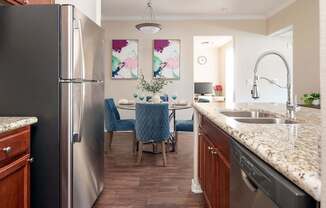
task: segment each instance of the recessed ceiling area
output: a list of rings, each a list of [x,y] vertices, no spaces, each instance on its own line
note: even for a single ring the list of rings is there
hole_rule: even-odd
[[[252,19],[265,18],[270,16],[294,2],[296,0],[152,0],[153,5],[157,19],[202,19],[235,18]],[[102,15],[103,19],[135,19],[133,20],[141,19],[145,13],[145,6],[148,0],[102,0]]]

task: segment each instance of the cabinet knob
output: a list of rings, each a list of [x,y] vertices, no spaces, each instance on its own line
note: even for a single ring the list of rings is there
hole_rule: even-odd
[[[213,155],[217,155],[218,154],[217,150],[212,150],[211,153]]]
[[[202,133],[198,133],[198,136],[202,136],[203,134]]]
[[[28,161],[29,163],[33,163],[34,162],[34,158],[32,157],[33,158],[29,158]]]
[[[213,147],[208,146],[208,150],[210,151],[214,149]]]
[[[2,150],[4,153],[9,154],[11,151],[12,149],[9,145],[8,147],[4,147]]]

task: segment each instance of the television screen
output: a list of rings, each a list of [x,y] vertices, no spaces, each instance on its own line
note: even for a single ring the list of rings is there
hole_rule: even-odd
[[[203,95],[208,94],[212,94],[212,90],[213,84],[210,82],[198,82],[194,83],[194,93],[197,94]]]

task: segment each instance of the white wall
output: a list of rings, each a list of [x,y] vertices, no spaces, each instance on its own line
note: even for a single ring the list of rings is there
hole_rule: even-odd
[[[99,25],[101,25],[101,0],[55,0],[55,3],[58,4],[72,4],[87,16]]]
[[[319,64],[319,9],[318,0],[295,0],[297,1],[267,20],[267,31],[269,35],[284,28],[293,25],[294,32],[293,53],[294,77],[294,90],[295,94],[302,95],[314,91],[320,91],[319,71],[320,73]]]
[[[202,47],[195,47],[194,52],[194,82],[211,82],[214,84],[218,83],[220,78],[219,75],[219,62],[218,58],[219,56],[219,52],[218,47],[206,47],[200,46]],[[207,59],[207,63],[202,65],[197,62],[197,58],[201,56],[205,56]]]

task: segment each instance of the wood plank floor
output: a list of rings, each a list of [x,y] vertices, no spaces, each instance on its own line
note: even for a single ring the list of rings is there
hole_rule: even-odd
[[[142,166],[135,166],[136,158],[131,149],[132,143],[130,134],[124,133],[115,136],[112,145],[112,150],[106,155],[105,178],[105,187],[94,208],[186,208],[199,208],[206,207],[202,194],[193,194],[191,191],[191,185],[193,161],[193,143],[191,134],[180,134],[179,141],[179,153],[168,153],[168,163],[167,167],[162,167],[163,163],[161,154],[155,155],[146,153],[143,155]]]

